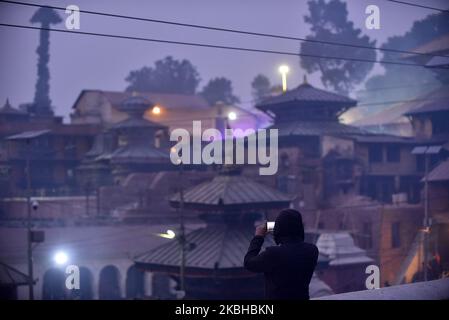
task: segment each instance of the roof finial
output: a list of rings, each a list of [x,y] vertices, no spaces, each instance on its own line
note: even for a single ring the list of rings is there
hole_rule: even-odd
[[[4,109],[8,109],[12,108],[9,101],[9,98],[7,98],[5,103],[3,107]]]
[[[307,77],[307,76],[305,73],[303,79],[303,84],[308,84]]]

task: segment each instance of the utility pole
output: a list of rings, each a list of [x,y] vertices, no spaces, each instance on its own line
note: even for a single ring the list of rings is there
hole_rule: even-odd
[[[27,193],[27,248],[28,276],[29,296],[29,300],[34,300],[33,262],[32,251],[32,232],[31,227],[32,229],[31,220],[31,187],[30,164],[30,151],[31,153],[30,139],[26,139],[26,143],[28,147],[26,161],[26,170],[27,190],[26,195]]]
[[[423,247],[424,255],[424,281],[428,281],[428,272],[427,268],[428,258],[428,244],[430,228],[428,221],[429,201],[428,175],[429,163],[429,156],[426,154],[424,154],[425,167],[424,188],[425,197],[424,202],[424,249]]]
[[[180,214],[180,236],[179,240],[180,246],[180,290],[185,293],[185,245],[186,241],[185,237],[184,216],[184,205],[183,182],[183,164],[181,161],[180,168],[180,204],[179,208]]]

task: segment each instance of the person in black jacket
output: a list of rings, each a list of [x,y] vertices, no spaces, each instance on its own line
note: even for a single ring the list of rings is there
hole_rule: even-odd
[[[273,232],[273,236],[277,246],[268,247],[266,250],[260,253],[267,231],[266,224],[257,227],[254,237],[251,242],[247,253],[244,259],[244,267],[250,271],[265,274],[265,294],[267,299],[286,300],[286,299],[305,300],[309,300],[309,286],[318,258],[318,250],[315,245],[304,242],[304,228],[300,212],[292,209],[286,209],[281,211],[276,220]]]

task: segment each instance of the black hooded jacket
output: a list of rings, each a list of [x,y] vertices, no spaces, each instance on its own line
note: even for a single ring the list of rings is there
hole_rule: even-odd
[[[300,213],[291,209],[287,209],[282,211],[276,220],[273,235],[277,246],[269,247],[264,251],[260,253],[264,240],[264,236],[255,236],[251,242],[247,253],[244,259],[244,265],[246,269],[253,272],[264,273],[265,277],[265,294],[267,299],[284,300],[288,299],[301,300],[309,300],[309,286],[318,258],[318,250],[315,245],[304,242],[304,230]]]

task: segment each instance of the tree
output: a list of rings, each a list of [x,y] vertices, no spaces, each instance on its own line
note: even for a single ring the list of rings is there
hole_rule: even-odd
[[[385,70],[384,74],[372,76],[365,84],[366,90],[359,93],[357,98],[363,103],[381,103],[389,101],[409,100],[432,90],[438,87],[443,79],[435,70],[429,70],[425,68],[413,67],[403,67],[395,65],[384,65]],[[408,50],[412,51],[418,47],[449,33],[449,25],[447,22],[447,15],[444,13],[430,15],[423,19],[415,22],[410,30],[402,36],[394,36],[387,39],[381,48],[392,48],[402,50]],[[390,61],[400,61],[404,62],[404,55],[390,52],[383,52],[383,59]],[[375,105],[369,109],[377,112],[383,105]],[[447,73],[443,69],[440,74]],[[384,108],[391,104],[383,104]]]
[[[256,102],[258,102],[262,100],[270,94],[271,89],[271,85],[269,79],[265,75],[259,74],[253,80],[251,84],[252,90],[252,95]]]
[[[194,94],[200,81],[199,73],[189,60],[176,60],[169,56],[168,56],[163,59],[156,61],[154,67],[149,67],[145,66],[138,70],[131,71],[125,79],[129,84],[125,91],[138,91],[143,92],[147,91],[152,92],[185,94]]]
[[[218,78],[211,79],[203,89],[201,95],[212,105],[220,101],[226,104],[231,105],[240,102],[239,98],[233,94],[232,83],[231,81],[223,77],[216,77]]]
[[[322,40],[331,42],[351,44],[363,46],[375,46],[375,40],[371,41],[369,37],[361,34],[361,30],[354,27],[354,23],[348,20],[348,13],[346,4],[338,0],[330,0],[328,3],[323,0],[308,1],[309,15],[304,16],[304,21],[311,26],[311,34],[306,38],[310,40]],[[324,59],[302,56],[300,62],[302,67],[308,72],[313,72],[320,71],[323,84],[328,88],[332,88],[338,92],[346,94],[357,84],[363,81],[373,66],[373,63],[342,60]],[[309,42],[302,42],[300,49],[301,54],[327,56],[332,56],[350,58],[358,58],[376,60],[376,54],[375,50],[331,45],[326,45]]]
[[[50,33],[48,29],[51,24],[56,24],[62,21],[58,14],[51,8],[42,7],[35,12],[30,21],[32,23],[37,23],[41,24],[40,37],[39,45],[36,51],[38,55],[37,74],[37,82],[36,82],[34,99],[31,112],[40,115],[49,115],[53,114],[51,106],[51,100],[49,95],[50,85],[49,86],[50,75],[48,65],[50,56],[49,51],[49,43]]]

